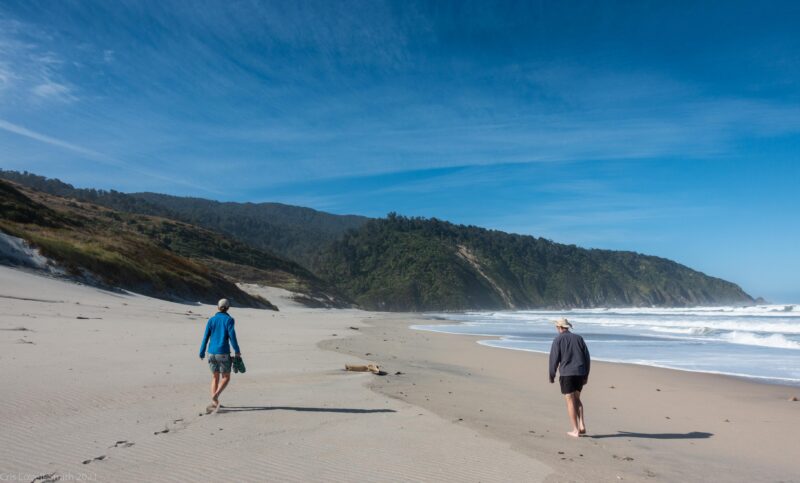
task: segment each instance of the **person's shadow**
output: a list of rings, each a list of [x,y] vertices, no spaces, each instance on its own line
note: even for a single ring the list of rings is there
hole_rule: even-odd
[[[391,409],[370,409],[348,408],[307,407],[277,406],[221,406],[217,412],[220,413],[246,412],[253,411],[273,411],[278,410],[304,412],[342,413],[351,414],[391,413],[397,412]]]
[[[643,433],[635,432],[619,431],[614,434],[608,434],[592,435],[588,437],[597,439],[606,438],[633,438],[656,439],[670,440],[671,439],[706,439],[712,437],[714,433],[704,432],[699,432],[695,431],[686,433]]]

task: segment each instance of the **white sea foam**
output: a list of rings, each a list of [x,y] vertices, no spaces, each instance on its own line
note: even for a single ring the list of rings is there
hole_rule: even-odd
[[[778,381],[800,381],[800,305],[762,305],[751,307],[712,307],[669,309],[658,308],[636,309],[590,309],[566,311],[531,311],[455,314],[440,314],[443,318],[457,323],[414,327],[419,329],[455,333],[492,336],[492,340],[480,341],[485,345],[510,349],[543,352],[549,351],[554,332],[552,320],[566,315],[591,347],[593,358],[695,371],[728,374]]]
[[[691,372],[697,372],[756,379],[772,382],[789,384],[794,385],[800,384],[800,378],[757,375],[750,374],[746,372],[741,372],[723,371],[708,369],[699,369],[681,366],[669,361],[644,359],[623,359],[603,357],[592,357],[593,360],[616,363],[640,365]],[[501,340],[492,340],[478,341],[478,344],[489,347],[539,353],[548,354],[548,350],[542,350],[531,348],[504,345],[505,338]]]
[[[687,327],[683,328],[675,327],[657,327],[650,327],[649,329],[656,332],[663,333],[676,334],[699,335],[705,335],[710,333],[716,330],[709,327]]]
[[[749,332],[735,331],[721,335],[721,339],[731,343],[737,344],[786,349],[800,349],[800,342],[789,340],[781,334],[773,334],[766,336],[762,336]]]
[[[794,304],[783,304],[779,305],[764,305],[733,307],[703,307],[681,308],[609,308],[575,309],[560,311],[538,311],[495,312],[490,315],[500,318],[504,317],[511,318],[523,318],[530,315],[549,316],[553,317],[567,315],[578,316],[582,314],[605,315],[684,316],[728,317],[735,316],[782,317],[795,317],[800,318],[800,305]],[[489,313],[472,312],[468,315],[478,315],[489,316]]]
[[[607,327],[640,327],[644,329],[659,330],[654,328],[691,329],[702,327],[712,330],[726,330],[730,331],[741,330],[752,332],[758,332],[792,334],[800,334],[800,311],[791,316],[786,315],[775,321],[776,316],[772,315],[769,319],[764,316],[743,316],[709,317],[705,313],[699,314],[688,314],[683,317],[673,314],[658,316],[649,313],[636,315],[632,314],[617,315],[607,314],[600,315],[576,314],[569,317],[570,322],[577,328],[597,325]],[[549,324],[551,319],[541,312],[521,312],[517,313],[496,313],[486,317],[505,322],[536,324]],[[480,323],[473,320],[471,323]],[[782,312],[788,314],[792,312]]]

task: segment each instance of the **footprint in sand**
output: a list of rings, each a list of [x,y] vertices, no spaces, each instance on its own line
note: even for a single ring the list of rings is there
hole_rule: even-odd
[[[135,443],[127,441],[128,440],[119,440],[121,441],[116,441],[114,445],[109,448],[120,448],[118,447],[127,448],[133,446]]]
[[[82,464],[87,465],[85,464],[89,464],[95,461],[102,461],[106,459],[107,457],[106,455],[102,455],[92,459],[88,459],[83,461]]]
[[[60,480],[61,476],[54,472],[52,473],[46,474],[38,476],[31,481],[31,483],[54,483]]]
[[[619,456],[615,454],[611,456],[614,458],[612,459],[616,459],[624,461],[634,461],[634,458],[628,456],[622,457]]]

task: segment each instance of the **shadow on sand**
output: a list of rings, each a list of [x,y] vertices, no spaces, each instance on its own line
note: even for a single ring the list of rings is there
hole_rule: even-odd
[[[606,438],[633,438],[656,439],[662,439],[666,440],[671,439],[706,439],[712,437],[713,433],[695,431],[686,433],[642,433],[622,431],[619,431],[615,434],[592,435],[588,437],[597,439]]]
[[[369,409],[347,408],[294,407],[286,406],[221,406],[217,413],[256,411],[268,411],[279,410],[305,412],[341,413],[354,414],[385,413],[393,413],[397,411],[390,409]]]

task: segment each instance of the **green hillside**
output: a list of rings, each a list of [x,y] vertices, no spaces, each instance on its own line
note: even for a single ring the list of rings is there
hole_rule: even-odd
[[[56,179],[52,179],[25,172],[0,170],[0,177],[42,192],[89,202],[120,211],[163,217],[178,220],[232,236],[256,249],[274,253],[280,257],[295,261],[306,267],[311,267],[320,250],[342,237],[347,230],[359,228],[370,219],[365,217],[349,215],[336,215],[307,208],[274,203],[244,203],[220,202],[198,198],[181,197],[152,193],[127,193],[90,189],[80,189]]]
[[[81,240],[82,227],[76,229],[77,220],[121,235],[104,243],[125,240],[124,246],[146,243],[226,279],[282,287],[303,294],[300,299],[308,305],[330,307],[348,306],[350,300],[369,310],[474,310],[630,306],[680,306],[752,303],[752,299],[736,285],[701,273],[666,259],[629,252],[587,249],[533,237],[452,224],[434,219],[406,218],[394,215],[379,220],[331,215],[304,208],[276,204],[225,203],[195,198],[183,198],[149,193],[137,194],[79,189],[58,181],[26,173],[0,171],[0,177],[10,178],[47,193],[25,192],[53,210],[31,212],[26,203],[17,203],[4,214],[7,231],[18,230],[26,217],[34,217],[37,230],[26,235],[45,249],[48,240],[35,240],[49,226],[58,226],[61,231],[48,241],[55,245],[63,232],[65,240]],[[123,247],[108,246],[108,251],[123,252]],[[292,256],[295,262],[273,253]]]
[[[257,282],[282,287],[305,294],[304,298],[315,305],[338,306],[345,304],[328,285],[297,264],[254,249],[238,241],[198,227],[162,218],[121,212],[96,205],[34,191],[0,181],[0,231],[29,241],[46,256],[54,260],[70,274],[111,287],[117,287],[162,298],[196,300],[212,303],[224,295],[240,306],[273,307],[269,302],[241,291],[233,281]]]
[[[682,306],[707,304],[752,303],[751,297],[735,284],[708,276],[666,259],[629,252],[585,249],[530,236],[516,235],[469,226],[456,225],[433,219],[409,218],[391,215],[387,219],[375,220],[346,236],[327,251],[320,265],[319,274],[329,279],[364,308],[401,311],[594,307],[623,306]]]

